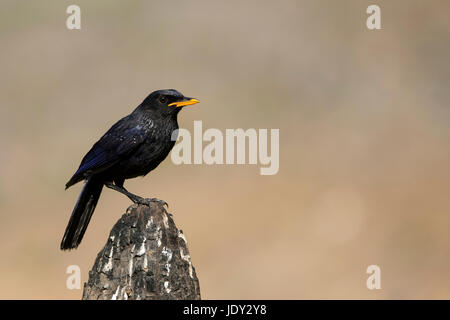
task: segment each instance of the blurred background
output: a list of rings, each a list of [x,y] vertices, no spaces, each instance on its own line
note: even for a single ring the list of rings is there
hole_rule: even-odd
[[[2,1],[0,15],[0,147],[0,299],[81,299],[82,290],[66,289],[67,265],[80,265],[83,283],[112,227],[131,202],[121,194],[105,188],[81,246],[73,252],[60,252],[59,244],[82,184],[64,191],[64,186],[94,142],[116,121],[133,110],[153,89],[174,88],[202,102],[180,113],[179,125],[192,130],[194,120],[203,120],[203,128],[280,128],[280,169],[277,175],[261,176],[257,165],[174,165],[169,158],[148,176],[128,181],[126,186],[136,194],[167,200],[176,223],[185,233],[204,299],[318,299],[349,298],[375,299],[450,298],[450,121],[449,98],[450,2],[444,1],[285,0],[281,1],[75,1],[81,8],[81,30],[66,29],[66,9],[74,1]],[[381,7],[382,30],[369,31],[366,27],[366,6],[376,3]],[[381,290],[366,289],[366,268],[373,263],[381,267]]]

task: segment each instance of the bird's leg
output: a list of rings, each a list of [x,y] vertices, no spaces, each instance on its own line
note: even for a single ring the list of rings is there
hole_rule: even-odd
[[[131,200],[136,203],[143,203],[145,199],[141,197],[131,193],[123,187],[116,185],[112,183],[107,183],[104,185],[109,188],[119,192],[125,195]]]
[[[157,202],[162,205],[166,205],[168,208],[168,204],[164,200],[160,200],[156,198],[143,198],[130,192],[123,187],[109,182],[104,185],[109,188],[119,192],[125,195],[132,201],[135,203],[139,204],[143,204],[148,206],[151,202]]]

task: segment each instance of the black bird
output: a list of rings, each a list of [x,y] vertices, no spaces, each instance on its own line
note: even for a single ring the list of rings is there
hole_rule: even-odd
[[[60,246],[62,250],[77,248],[83,237],[104,186],[120,192],[129,197],[133,202],[147,204],[151,201],[158,201],[163,204],[167,204],[163,201],[156,199],[145,199],[129,192],[123,186],[125,180],[145,175],[157,167],[166,157],[174,146],[178,127],[177,118],[178,113],[183,107],[198,103],[197,99],[184,97],[181,93],[173,89],[153,91],[132,113],[115,123],[100,139],[83,158],[78,169],[66,185],[66,189],[82,180],[86,180],[85,184],[73,210]]]

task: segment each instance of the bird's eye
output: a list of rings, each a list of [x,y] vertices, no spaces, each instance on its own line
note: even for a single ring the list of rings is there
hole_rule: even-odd
[[[166,104],[168,99],[166,98],[168,97],[162,96],[159,98],[160,103],[165,104]]]

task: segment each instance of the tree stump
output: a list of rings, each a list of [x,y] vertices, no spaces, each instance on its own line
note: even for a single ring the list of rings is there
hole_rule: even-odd
[[[89,280],[84,285],[83,300],[102,300],[106,299],[119,300],[194,299],[200,299],[199,282],[190,258],[186,240],[182,230],[178,230],[170,214],[159,203],[153,202],[149,206],[134,204],[128,208],[126,212],[113,227],[106,244],[99,253],[92,269],[89,273]]]

